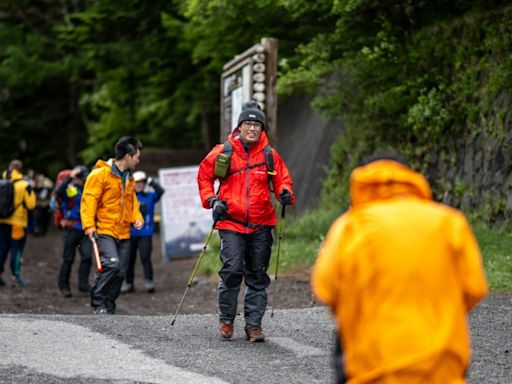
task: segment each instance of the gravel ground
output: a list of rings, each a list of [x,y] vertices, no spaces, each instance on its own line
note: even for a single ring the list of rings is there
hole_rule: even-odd
[[[322,307],[304,309],[275,310],[273,319],[266,315],[263,325],[268,339],[265,343],[248,343],[243,336],[242,320],[235,322],[235,338],[230,341],[221,340],[216,334],[217,318],[212,314],[178,316],[175,326],[171,326],[171,316],[129,316],[125,315],[107,316],[79,315],[0,315],[0,382],[8,384],[55,383],[90,384],[181,383],[185,384],[228,383],[256,384],[261,383],[333,383],[332,356],[334,326],[328,311]],[[511,316],[512,295],[491,295],[471,316],[474,356],[468,380],[470,384],[512,384],[511,334],[512,322]]]

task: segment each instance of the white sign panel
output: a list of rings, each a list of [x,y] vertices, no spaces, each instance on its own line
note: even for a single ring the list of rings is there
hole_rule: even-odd
[[[203,247],[206,237],[211,229],[213,222],[211,215],[211,211],[203,208],[200,199],[196,178],[199,166],[182,167],[159,169],[159,180],[165,191],[161,201],[161,231],[162,247],[164,258],[168,261],[177,256],[197,255]]]
[[[240,87],[232,91],[231,96],[231,103],[232,101],[231,109],[232,113],[231,118],[231,130],[235,127],[237,127],[238,117],[241,111],[242,102],[243,94],[243,89],[244,88]]]

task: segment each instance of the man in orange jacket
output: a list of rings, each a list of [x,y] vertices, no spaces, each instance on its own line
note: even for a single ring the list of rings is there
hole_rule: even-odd
[[[115,301],[119,295],[120,291],[128,266],[130,250],[130,228],[132,224],[137,229],[141,229],[144,223],[136,196],[135,189],[135,182],[131,173],[139,163],[142,146],[141,142],[137,139],[125,136],[120,138],[115,145],[115,158],[108,161],[98,160],[93,171],[87,177],[82,196],[80,210],[82,225],[86,235],[90,237],[97,237],[103,271],[96,273],[91,292],[91,306],[96,314],[114,314],[116,307]]]
[[[212,208],[212,216],[221,238],[221,250],[220,255],[223,265],[219,273],[221,279],[218,291],[219,314],[220,318],[219,333],[222,338],[230,339],[233,334],[233,324],[237,311],[237,303],[242,279],[245,279],[246,290],[244,300],[245,329],[247,338],[250,342],[265,341],[261,325],[267,302],[266,288],[270,285],[270,279],[267,273],[273,240],[271,231],[276,224],[276,215],[271,199],[271,192],[269,188],[269,171],[265,151],[269,152],[268,140],[265,131],[265,116],[255,101],[243,104],[238,120],[238,125],[229,137],[228,142],[232,149],[228,175],[222,179],[215,175],[215,165],[217,157],[225,151],[225,144],[220,144],[213,148],[200,164],[197,178],[202,203],[205,208]],[[294,204],[293,182],[285,163],[275,150],[271,148],[274,167],[271,178],[276,198],[284,205]],[[217,195],[214,190],[214,179],[220,179],[220,188]]]
[[[316,296],[331,308],[335,316],[344,355],[345,372],[350,384],[373,383],[401,383],[462,384],[469,363],[470,349],[466,314],[487,294],[487,285],[478,246],[468,223],[462,213],[452,208],[432,201],[431,190],[425,178],[408,167],[397,157],[386,155],[357,168],[352,172],[350,184],[351,208],[334,223],[328,233],[313,270],[312,285]]]

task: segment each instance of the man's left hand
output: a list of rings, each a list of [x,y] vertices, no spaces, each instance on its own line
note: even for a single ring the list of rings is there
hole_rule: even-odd
[[[279,197],[279,199],[282,205],[290,205],[292,201],[292,194],[287,189],[283,189],[280,194]]]

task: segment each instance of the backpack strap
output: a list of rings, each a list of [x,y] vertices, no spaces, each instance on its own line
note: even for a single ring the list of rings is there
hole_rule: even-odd
[[[19,181],[23,180],[21,177],[20,179],[12,180],[11,182],[13,186],[13,190],[14,194],[13,199],[15,199],[16,195],[16,193],[15,184]],[[23,206],[25,209],[26,207],[24,199],[24,195],[22,198],[22,200],[19,204],[14,206],[14,211],[15,211],[21,206]],[[30,185],[29,183],[28,185]]]
[[[224,142],[223,153],[226,154],[230,159],[232,154],[233,148],[233,147],[230,141],[228,140],[227,140]]]
[[[264,157],[266,162],[258,163],[254,164],[233,170],[229,171],[228,175],[225,177],[228,177],[233,174],[249,169],[265,165],[267,169],[267,174],[268,178],[269,190],[274,193],[272,181],[272,177],[277,174],[274,167],[274,162],[273,149],[270,145],[266,145],[263,149]],[[234,146],[227,139],[224,143],[224,145],[222,153],[226,154],[230,160]]]
[[[274,192],[273,187],[272,181],[272,177],[277,174],[277,173],[274,168],[274,164],[273,149],[270,145],[266,145],[263,150],[265,159],[266,167],[267,165],[267,171],[269,188],[272,193]]]

